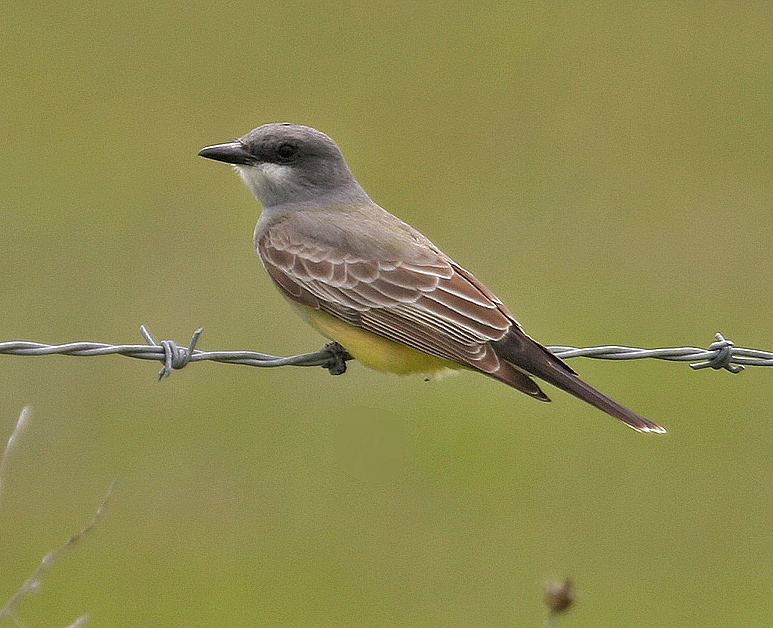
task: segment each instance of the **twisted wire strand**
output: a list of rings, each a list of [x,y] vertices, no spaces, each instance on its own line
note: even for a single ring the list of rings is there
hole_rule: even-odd
[[[339,344],[331,343],[316,352],[284,357],[251,351],[205,351],[195,348],[203,329],[196,330],[186,348],[170,340],[155,341],[144,325],[140,329],[147,345],[115,345],[93,342],[74,342],[56,345],[24,341],[0,342],[0,354],[33,356],[57,354],[79,356],[91,356],[116,354],[139,359],[160,361],[164,365],[159,374],[159,379],[192,362],[209,361],[260,367],[298,366],[320,366],[329,370],[333,374],[340,374],[346,371],[345,362],[353,358]],[[625,360],[649,358],[672,361],[687,361],[693,369],[712,368],[738,373],[746,366],[773,366],[773,352],[736,347],[733,342],[716,333],[716,340],[708,348],[680,347],[647,349],[614,345],[580,348],[560,345],[547,347],[552,352],[563,359],[581,357],[613,360]]]

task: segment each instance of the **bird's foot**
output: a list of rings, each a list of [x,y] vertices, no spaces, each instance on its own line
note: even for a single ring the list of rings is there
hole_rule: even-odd
[[[324,350],[330,354],[330,360],[322,366],[327,369],[331,375],[338,375],[343,374],[346,370],[346,361],[353,359],[353,358],[343,346],[336,342],[326,344]]]

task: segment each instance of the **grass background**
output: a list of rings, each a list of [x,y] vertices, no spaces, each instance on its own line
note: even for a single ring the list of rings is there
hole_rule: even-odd
[[[376,201],[417,227],[498,293],[533,336],[547,344],[708,345],[718,330],[742,346],[771,350],[773,24],[768,3],[476,2],[132,2],[12,2],[1,6],[0,157],[0,340],[141,342],[138,326],[185,344],[195,328],[206,327],[199,347],[290,354],[317,349],[323,341],[290,312],[259,266],[250,239],[260,207],[228,169],[195,156],[200,147],[235,137],[266,121],[291,121],[319,127],[338,141],[358,179]],[[157,384],[157,365],[120,358],[1,357],[0,439],[6,440],[23,405],[31,405],[30,423],[9,460],[0,519],[0,601],[10,598],[44,554],[88,522],[114,477],[120,481],[100,527],[53,567],[41,591],[17,609],[27,626],[63,626],[87,611],[94,626],[540,626],[545,615],[540,592],[544,578],[572,576],[580,599],[563,626],[760,626],[772,615],[773,394],[767,369],[749,369],[739,376],[667,363],[572,361],[586,379],[670,430],[666,437],[642,436],[560,392],[544,405],[471,373],[431,384],[353,368],[336,379],[317,369],[253,369],[212,364],[195,364]]]

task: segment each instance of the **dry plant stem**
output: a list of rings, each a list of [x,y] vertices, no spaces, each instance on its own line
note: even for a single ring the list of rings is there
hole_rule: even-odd
[[[16,425],[7,442],[6,446],[0,459],[0,505],[2,502],[2,498],[4,486],[4,476],[10,452],[16,443],[29,418],[30,410],[28,406],[25,406],[22,410],[18,419]]]
[[[60,546],[47,554],[32,574],[19,589],[0,610],[0,621],[8,617],[18,626],[23,627],[24,625],[14,614],[15,607],[26,597],[39,589],[43,575],[57,560],[63,553],[76,544],[94,529],[102,517],[109,502],[115,485],[115,480],[111,485],[104,499],[87,525]],[[2,493],[3,478],[10,452],[17,440],[29,417],[29,408],[25,407],[22,412],[4,450],[0,463],[0,497]],[[80,628],[85,625],[88,619],[88,615],[82,615],[66,628]]]
[[[66,550],[75,545],[85,536],[92,531],[102,517],[111,497],[115,484],[115,480],[111,485],[103,501],[88,524],[59,547],[46,555],[33,573],[0,611],[0,622],[6,617],[13,617],[13,610],[23,598],[35,592],[39,587],[43,575]],[[71,626],[81,626],[85,620],[85,616],[75,621]]]

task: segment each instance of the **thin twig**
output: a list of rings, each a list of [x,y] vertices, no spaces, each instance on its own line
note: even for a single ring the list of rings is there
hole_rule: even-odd
[[[109,488],[105,497],[88,524],[59,547],[48,553],[31,575],[0,611],[0,621],[9,616],[18,622],[13,615],[13,611],[20,601],[40,588],[42,577],[63,553],[80,541],[94,529],[103,515],[112,495],[116,482],[114,481]],[[84,625],[88,617],[84,615],[76,620],[67,628],[77,628]]]
[[[5,471],[10,452],[18,440],[19,437],[27,422],[30,412],[29,406],[25,406],[22,410],[17,421],[16,425],[9,438],[0,460],[0,503],[2,502],[2,498],[4,487],[4,479]]]

